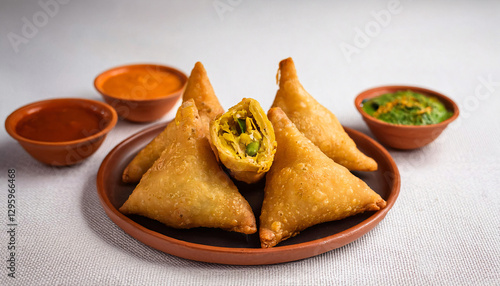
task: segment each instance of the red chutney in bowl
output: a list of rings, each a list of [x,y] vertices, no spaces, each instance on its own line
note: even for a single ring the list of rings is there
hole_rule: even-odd
[[[19,121],[16,127],[16,132],[21,136],[32,140],[48,142],[60,142],[78,140],[98,133],[100,129],[99,124],[101,117],[99,114],[91,110],[73,106],[60,108],[54,107],[43,109]]]
[[[94,153],[100,146],[108,133],[116,125],[118,116],[115,110],[106,103],[93,100],[74,98],[57,98],[31,103],[16,110],[8,116],[5,122],[6,131],[34,158],[43,163],[56,166],[66,166],[75,164],[85,159]]]

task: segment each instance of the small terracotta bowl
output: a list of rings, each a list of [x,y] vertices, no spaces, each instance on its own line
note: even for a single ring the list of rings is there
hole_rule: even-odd
[[[108,132],[116,125],[118,117],[116,111],[110,106],[103,102],[93,100],[74,98],[60,98],[35,102],[22,107],[16,110],[8,116],[5,122],[6,131],[34,158],[43,163],[54,166],[67,166],[75,164],[85,159],[94,153],[100,146],[104,140]],[[78,110],[82,112],[93,116],[95,123],[98,127],[91,130],[77,128],[72,130],[78,130],[79,134],[89,134],[89,136],[74,140],[57,142],[29,139],[22,135],[21,126],[28,120],[36,118],[44,109],[49,114],[53,114],[65,109]],[[75,122],[76,118],[64,123],[73,126],[82,126],[83,122]],[[88,120],[88,117],[81,120]]]
[[[457,118],[459,114],[459,109],[455,102],[446,96],[431,90],[423,88],[411,86],[381,86],[364,91],[355,98],[355,106],[374,135],[381,143],[387,146],[398,149],[415,149],[425,146],[435,140],[449,124]],[[388,93],[393,93],[400,90],[409,90],[439,99],[449,111],[453,112],[452,116],[446,120],[437,124],[416,126],[391,124],[377,119],[367,114],[362,108],[362,104],[363,100],[371,98]]]
[[[171,67],[153,64],[137,64],[133,65],[126,65],[113,68],[102,73],[95,78],[94,85],[97,90],[102,96],[107,103],[114,107],[120,117],[133,122],[138,122],[142,123],[155,121],[161,118],[171,110],[177,102],[181,96],[188,79],[184,73],[177,69]],[[119,75],[135,73],[137,72],[144,72],[147,79],[141,84],[136,84],[131,86],[130,95],[135,94],[129,98],[120,97],[116,92],[105,89],[106,82]],[[180,82],[180,87],[160,97],[150,98],[144,95],[156,84],[154,77],[147,73],[152,71],[168,73],[177,76]]]

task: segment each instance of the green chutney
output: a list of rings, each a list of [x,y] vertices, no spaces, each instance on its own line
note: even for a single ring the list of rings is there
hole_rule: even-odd
[[[367,114],[385,122],[393,124],[406,125],[426,125],[439,123],[451,117],[454,114],[446,109],[446,108],[437,98],[428,96],[408,90],[404,91],[398,91],[394,93],[389,93],[378,96],[374,98],[362,100],[362,108]]]

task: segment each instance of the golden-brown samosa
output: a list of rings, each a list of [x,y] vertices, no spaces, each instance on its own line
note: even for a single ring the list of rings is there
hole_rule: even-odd
[[[241,102],[231,108],[225,113],[217,117],[210,125],[210,131],[211,141],[214,147],[214,151],[220,160],[226,167],[235,179],[248,183],[254,183],[261,179],[269,169],[271,167],[276,149],[276,144],[273,127],[271,123],[268,119],[265,112],[256,100],[249,98],[244,98]]]
[[[215,94],[204,67],[200,62],[197,62],[194,67],[190,75],[182,98],[183,102],[193,98],[195,104],[199,111],[199,114],[203,123],[203,129],[208,135],[209,122],[213,120],[216,116],[223,113],[224,111]],[[167,143],[167,139],[168,135],[165,129],[144,148],[136,155],[123,172],[122,179],[124,182],[133,183],[139,182],[143,174],[152,166],[154,162],[160,155]]]
[[[167,144],[168,137],[167,134],[167,128],[166,128],[159,134],[141,150],[139,152],[132,160],[127,166],[124,170],[122,176],[122,181],[128,183],[135,183],[139,182],[141,178],[159,157]]]
[[[315,145],[300,132],[280,108],[270,108],[268,116],[274,127],[278,145],[274,163],[266,176],[265,193],[260,219],[260,228],[259,232],[262,248],[271,247],[286,239],[315,224],[342,219],[366,211],[375,211],[385,207],[387,203],[360,179],[354,176],[349,170],[330,159]]]
[[[183,102],[193,98],[204,126],[204,130],[208,132],[210,122],[214,119],[225,111],[220,104],[218,99],[209,80],[207,73],[201,62],[197,62],[194,67],[188,80],[183,96]]]
[[[367,171],[373,171],[377,169],[377,163],[371,158],[367,156],[357,149],[356,145],[344,130],[342,126],[334,114],[314,99],[303,87],[299,81],[293,60],[290,58],[280,61],[277,77],[279,83],[279,87],[272,107],[280,107],[303,134],[322,150],[325,154],[336,162],[344,166],[350,170]]]
[[[165,148],[160,157],[146,173],[127,200],[119,210],[125,214],[138,214],[161,222],[171,227],[176,228],[211,227],[248,234],[256,232],[256,225],[255,218],[250,206],[243,196],[239,193],[235,185],[220,167],[211,148],[203,128],[201,120],[193,100],[191,99],[183,103],[179,109],[175,118],[167,127],[169,143]]]

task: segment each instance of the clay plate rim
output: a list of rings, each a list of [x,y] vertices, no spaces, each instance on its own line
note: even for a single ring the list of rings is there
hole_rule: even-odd
[[[185,87],[188,79],[187,75],[180,70],[173,67],[158,64],[148,63],[141,63],[139,64],[131,64],[113,67],[100,73],[94,80],[94,86],[97,91],[101,94],[108,97],[124,101],[133,102],[152,102],[164,100],[168,98],[174,97],[181,93]],[[148,68],[165,71],[176,75],[181,81],[181,86],[179,89],[175,90],[168,94],[160,97],[154,98],[145,98],[141,99],[133,98],[123,98],[117,97],[104,91],[103,88],[104,83],[112,77],[118,74],[124,73],[131,70],[138,69],[148,69]]]
[[[192,260],[213,263],[237,265],[258,265],[273,264],[294,261],[318,255],[343,246],[356,240],[371,230],[383,219],[394,204],[399,194],[401,181],[397,166],[386,149],[369,137],[358,131],[344,127],[347,132],[358,146],[363,145],[373,149],[389,164],[389,170],[393,176],[389,195],[386,199],[387,206],[356,225],[345,230],[320,239],[291,245],[277,246],[269,249],[255,248],[239,248],[214,246],[184,241],[161,234],[145,227],[119,212],[112,204],[106,192],[105,182],[107,174],[125,154],[127,146],[147,135],[153,137],[164,129],[167,123],[161,123],[145,129],[127,138],[110,151],[103,161],[99,169],[96,181],[99,200],[109,218],[118,226],[128,234],[145,244],[158,250],[180,257]]]
[[[395,85],[389,86],[381,86],[368,89],[358,94],[355,99],[355,107],[365,120],[368,120],[384,126],[397,127],[416,130],[433,128],[441,126],[446,126],[455,120],[459,115],[459,109],[457,104],[450,98],[436,91],[425,88],[415,86]],[[378,119],[366,113],[361,106],[362,101],[365,99],[372,98],[387,93],[392,93],[401,90],[410,90],[416,92],[423,93],[424,95],[436,97],[442,102],[449,111],[453,112],[453,115],[449,118],[439,123],[427,125],[414,125],[392,124]]]

